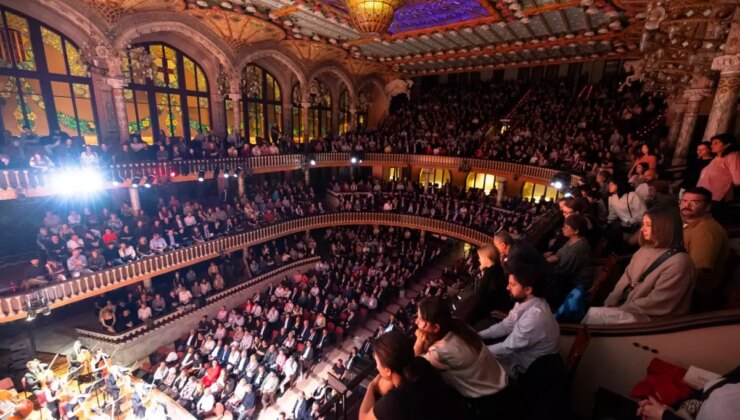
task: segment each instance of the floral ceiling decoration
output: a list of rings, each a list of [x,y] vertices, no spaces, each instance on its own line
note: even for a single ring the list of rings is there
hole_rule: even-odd
[[[528,66],[582,60],[630,58],[639,54],[640,34],[647,15],[647,0],[400,0],[387,33],[369,35],[353,26],[348,8],[349,0],[27,0],[35,2],[63,2],[84,11],[83,5],[93,5],[96,12],[110,25],[131,14],[160,10],[187,14],[199,20],[207,29],[223,39],[237,53],[254,44],[265,42],[279,43],[291,51],[309,67],[323,60],[352,60],[350,73],[366,75],[368,71],[414,75],[501,68],[507,66]]]

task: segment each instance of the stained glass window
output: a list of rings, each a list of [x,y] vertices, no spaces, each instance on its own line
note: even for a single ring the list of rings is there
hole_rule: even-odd
[[[451,179],[451,175],[450,171],[438,168],[424,168],[420,171],[419,180],[420,185],[426,185],[427,183],[431,186],[435,188],[440,188],[449,183]]]
[[[211,124],[210,103],[208,81],[201,67],[193,60],[175,48],[163,43],[148,43],[135,46],[146,48],[155,58],[156,71],[153,80],[134,80],[125,72],[129,81],[129,88],[123,93],[126,103],[127,117],[130,133],[140,132],[143,141],[151,144],[156,140],[165,141],[156,137],[161,131],[166,136],[192,138],[202,129],[204,133],[210,132]],[[129,57],[124,63],[124,70],[130,68],[131,64]]]
[[[302,116],[301,112],[302,104],[302,95],[300,87],[298,83],[293,86],[291,99],[292,105],[292,134],[294,142],[298,143],[302,143],[303,139]]]
[[[247,124],[248,141],[253,144],[257,143],[257,138],[277,141],[283,127],[282,118],[282,93],[278,82],[268,71],[254,64],[249,64],[244,72],[254,77],[252,84],[243,97],[243,108],[246,113],[245,120]]]
[[[13,135],[19,135],[25,125],[41,136],[49,135],[53,130],[59,130],[71,136],[82,136],[87,144],[98,144],[98,134],[91,80],[85,67],[79,63],[78,47],[62,34],[34,20],[0,6],[0,99],[1,129],[7,130]]]
[[[485,194],[490,194],[491,190],[497,187],[496,177],[492,174],[478,173],[472,172],[468,174],[466,182],[466,190],[473,188],[484,190]]]
[[[309,109],[309,138],[312,139],[329,135],[332,131],[332,123],[331,108],[332,98],[329,90],[320,80],[316,80],[318,87],[318,92],[314,93],[319,96],[314,98]]]

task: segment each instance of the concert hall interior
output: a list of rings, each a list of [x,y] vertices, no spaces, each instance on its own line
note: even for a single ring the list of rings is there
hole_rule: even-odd
[[[740,0],[0,0],[0,419],[421,420],[738,420],[740,409]]]

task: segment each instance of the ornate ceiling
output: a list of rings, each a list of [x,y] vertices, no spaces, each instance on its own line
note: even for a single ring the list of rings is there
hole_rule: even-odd
[[[81,11],[93,9],[111,26],[126,15],[152,11],[174,11],[190,15],[200,20],[216,34],[223,38],[235,51],[261,41],[277,41],[290,49],[308,65],[325,60],[343,61],[354,75],[365,75],[374,72],[391,71],[409,75],[443,73],[610,58],[616,58],[637,50],[647,1],[641,0],[406,0],[396,13],[389,33],[380,37],[365,37],[350,26],[344,0],[71,0]]]

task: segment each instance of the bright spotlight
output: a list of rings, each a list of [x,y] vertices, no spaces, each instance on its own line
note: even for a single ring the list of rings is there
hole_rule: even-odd
[[[95,193],[103,189],[105,185],[104,177],[97,171],[91,168],[82,168],[78,169],[68,169],[55,173],[52,183],[52,187],[58,194],[67,195],[85,195]]]
[[[314,159],[310,159],[309,163],[310,163],[311,166],[315,166],[316,164],[316,160]]]
[[[116,187],[123,183],[124,181],[123,177],[117,176],[115,177],[114,177],[112,181],[112,185]]]
[[[223,175],[224,178],[229,178],[230,174],[230,167],[226,166],[228,167],[225,167]]]
[[[551,183],[552,186],[559,190],[562,189],[563,185],[562,182],[558,181],[556,181]]]
[[[561,190],[569,188],[571,183],[571,175],[566,172],[558,172],[552,179],[550,185],[558,190]]]
[[[356,157],[352,156],[350,159],[350,163],[355,164],[359,161],[358,160]]]
[[[572,193],[568,192],[567,191],[564,195],[565,198],[569,198],[573,196]]]
[[[141,181],[141,178],[137,176],[132,179],[132,182],[131,187],[134,188],[138,188]]]
[[[153,182],[152,178],[153,178],[152,176],[148,176],[146,177],[145,178],[144,187],[147,188],[151,188]]]
[[[171,172],[170,170],[169,176],[171,177],[175,177],[177,175],[176,171],[172,170]]]
[[[205,172],[204,170],[200,170],[198,173],[198,180],[199,182],[203,182],[205,178]]]

